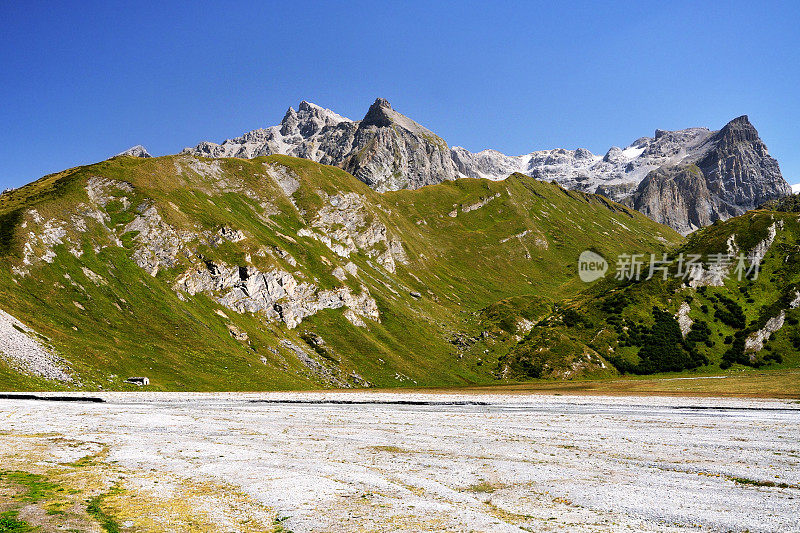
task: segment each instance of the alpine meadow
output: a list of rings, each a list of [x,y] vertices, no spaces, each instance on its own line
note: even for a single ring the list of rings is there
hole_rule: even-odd
[[[175,533],[431,533],[800,531],[800,156],[796,124],[800,121],[800,37],[791,3],[592,2],[348,2],[136,3],[66,1],[58,4],[8,3],[0,39],[0,428],[0,532]]]

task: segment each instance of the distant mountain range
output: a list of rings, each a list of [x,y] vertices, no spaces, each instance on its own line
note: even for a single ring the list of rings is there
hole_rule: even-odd
[[[451,147],[439,136],[393,109],[387,101],[379,98],[371,106],[362,120],[354,121],[309,102],[301,101],[297,111],[290,107],[279,125],[252,131],[223,143],[203,142],[183,152],[212,158],[229,157],[250,158],[273,154],[291,155],[339,167],[351,173],[377,191],[411,189],[463,177],[499,180],[517,172],[539,179],[556,182],[569,189],[600,194],[635,208],[684,234],[719,220],[738,215],[767,201],[790,194],[791,188],[781,175],[777,161],[770,154],[746,115],[735,119],[718,131],[696,128],[674,131],[656,130],[654,137],[641,137],[625,148],[612,147],[602,156],[581,148],[575,150],[559,149],[536,151],[524,155],[508,156],[492,149],[474,153],[460,147]]]

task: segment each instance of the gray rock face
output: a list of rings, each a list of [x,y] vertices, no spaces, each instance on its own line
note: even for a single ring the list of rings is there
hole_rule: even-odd
[[[346,286],[335,289],[321,290],[311,283],[299,282],[291,273],[277,269],[266,272],[247,266],[233,266],[222,263],[217,264],[209,261],[181,275],[176,282],[175,289],[192,295],[202,292],[214,296],[221,305],[240,313],[261,313],[270,319],[283,321],[291,329],[300,324],[305,317],[313,315],[323,309],[333,309],[346,308],[345,317],[358,326],[364,326],[362,318],[367,318],[380,322],[380,315],[375,300],[371,297],[367,288],[362,286],[361,294],[356,295]]]
[[[303,100],[296,111],[290,107],[280,125],[252,131],[240,137],[227,140],[221,144],[205,142],[183,151],[206,157],[235,157],[250,158],[278,153],[305,158],[343,168],[377,190],[381,191],[414,188],[458,177],[447,143],[427,129],[392,109],[388,101],[379,98],[371,106],[363,120],[356,122]]]
[[[361,121],[353,121],[308,102],[301,102],[298,111],[289,109],[280,125],[254,131],[219,144],[205,142],[183,151],[207,157],[253,157],[278,153],[306,158],[345,169],[378,191],[413,188],[463,177],[499,180],[518,172],[543,180],[556,181],[566,188],[600,194],[635,207],[654,219],[686,233],[717,220],[736,216],[769,200],[790,194],[790,188],[781,175],[778,167],[746,116],[735,119],[718,132],[699,127],[676,131],[656,130],[654,137],[641,137],[625,148],[612,147],[602,157],[582,148],[545,150],[517,156],[508,156],[492,149],[474,153],[460,147],[451,147],[434,133],[394,110],[386,100],[378,98]]]
[[[430,131],[392,109],[387,101],[379,98],[371,106],[355,132],[351,149],[343,164],[343,168],[369,185],[379,191],[394,190],[405,188],[417,188],[447,180],[455,179],[458,175],[447,143]]]
[[[0,309],[0,358],[24,373],[39,376],[51,380],[70,383],[74,381],[70,374],[70,369],[66,361],[62,358],[52,349],[42,343],[35,331],[11,315]]]
[[[664,223],[685,234],[715,221],[737,216],[768,201],[791,194],[791,189],[781,175],[777,161],[768,154],[767,149],[747,117],[743,116],[733,120],[721,130],[710,135],[696,148],[676,162],[667,164],[649,173],[629,198],[630,205],[657,221]]]
[[[696,166],[666,167],[657,169],[649,173],[627,201],[635,208],[654,220],[661,222],[684,234],[712,223],[719,218],[727,218],[734,215],[720,216],[720,206],[716,205],[708,188],[708,184]]]
[[[127,156],[145,158],[150,158],[152,157],[145,148],[144,146],[140,145],[136,145],[116,155],[115,157],[120,156]]]

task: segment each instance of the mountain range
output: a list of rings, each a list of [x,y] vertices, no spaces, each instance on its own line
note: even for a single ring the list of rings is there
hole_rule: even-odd
[[[777,161],[769,155],[766,147],[746,115],[736,118],[716,132],[703,127],[674,131],[656,130],[653,137],[641,137],[625,148],[612,147],[603,155],[596,155],[585,149],[551,149],[510,157],[492,149],[474,153],[460,147],[451,147],[439,136],[393,109],[387,100],[379,98],[370,107],[362,120],[354,121],[311,103],[301,101],[297,111],[290,107],[279,125],[252,131],[219,144],[205,141],[183,152],[212,158],[229,157],[249,158],[281,153],[343,168],[377,191],[409,189],[464,177],[500,180],[514,173],[522,173],[541,180],[554,181],[569,189],[599,194],[632,207],[684,234],[715,222],[736,216],[765,202],[791,193],[791,188],[782,177]]]
[[[124,155],[44,177],[0,197],[0,388],[136,388],[123,382],[130,377],[148,377],[150,388],[161,390],[252,390],[323,387],[454,385],[495,382],[500,372],[495,349],[474,347],[493,339],[481,309],[524,306],[520,332],[553,302],[572,295],[582,284],[576,276],[575,259],[588,246],[610,257],[626,251],[665,251],[682,240],[673,230],[602,196],[573,191],[517,173],[501,181],[478,179],[447,181],[419,189],[378,193],[342,169],[280,154],[250,159],[208,159],[188,154],[152,158]],[[577,352],[562,359],[573,375],[615,374],[609,362]],[[515,337],[504,335],[496,340],[503,347]]]
[[[717,132],[700,128],[656,134],[598,157],[585,150],[554,150],[513,157],[489,151],[474,154],[453,146],[378,100],[357,123],[307,102],[287,112],[282,123],[220,144],[204,143],[177,154],[154,158],[140,145],[102,162],[61,171],[0,195],[0,389],[135,389],[143,383],[154,390],[245,390],[493,384],[539,379],[581,379],[670,372],[715,374],[764,367],[800,367],[800,257],[797,196],[790,196],[777,165],[745,116],[734,120]],[[585,284],[577,260],[585,254],[610,264],[622,256],[670,257],[667,278],[627,279],[609,275]],[[735,279],[733,264],[680,276],[681,256],[740,255],[749,269],[760,267],[760,278]]]

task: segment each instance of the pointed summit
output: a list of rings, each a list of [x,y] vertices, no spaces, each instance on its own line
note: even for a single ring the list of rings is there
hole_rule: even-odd
[[[122,152],[117,154],[113,157],[123,156],[127,156],[143,158],[151,158],[152,156],[147,151],[144,146],[140,145],[136,145]]]
[[[280,135],[289,136],[298,134],[304,137],[309,137],[314,135],[327,126],[334,126],[343,122],[350,122],[350,120],[316,104],[304,100],[300,102],[296,112],[292,106],[286,112],[280,126]]]
[[[298,122],[297,113],[293,107],[289,107],[284,116],[281,122],[280,134],[285,135],[289,135],[296,129]]]
[[[370,108],[362,121],[362,125],[371,125],[379,127],[392,126],[394,116],[396,113],[392,108],[390,103],[385,98],[377,98]]]
[[[743,115],[732,120],[723,127],[720,131],[716,133],[717,145],[717,150],[726,153],[732,150],[737,146],[741,146],[745,150],[751,150],[758,154],[758,157],[768,157],[767,147],[760,138],[759,133],[749,120],[748,115]]]

